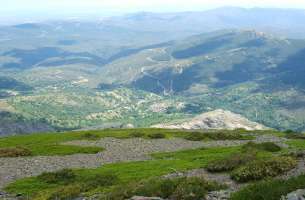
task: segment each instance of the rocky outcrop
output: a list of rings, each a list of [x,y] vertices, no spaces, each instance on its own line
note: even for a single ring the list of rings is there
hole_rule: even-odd
[[[157,128],[180,129],[224,129],[229,130],[240,129],[240,128],[248,130],[261,130],[268,129],[268,128],[258,123],[254,122],[253,122],[238,114],[232,113],[231,111],[221,110],[223,109],[219,109],[214,111],[204,113],[196,117],[184,122],[180,123],[160,124],[152,126],[152,127]]]
[[[297,190],[288,194],[286,195],[288,196],[282,196],[281,200],[305,200],[305,189],[300,189],[298,190]]]

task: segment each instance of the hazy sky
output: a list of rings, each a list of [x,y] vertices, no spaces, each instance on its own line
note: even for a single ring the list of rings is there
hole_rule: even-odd
[[[180,11],[201,10],[224,6],[258,7],[270,7],[293,8],[305,8],[305,0],[0,0],[1,3],[0,12],[12,14],[16,12],[50,12],[54,11],[62,13],[81,12],[95,12],[99,11],[104,12],[122,12],[149,11],[159,12],[172,11]]]
[[[53,19],[59,19],[79,17],[87,19],[105,16],[119,15],[127,13],[143,11],[154,12],[165,12],[188,11],[199,11],[226,6],[233,6],[249,8],[254,7],[260,7],[295,8],[305,9],[305,0],[0,0],[0,25],[6,25],[26,22],[41,21]]]

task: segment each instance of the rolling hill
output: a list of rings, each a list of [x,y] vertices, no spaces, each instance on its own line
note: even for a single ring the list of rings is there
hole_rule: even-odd
[[[37,23],[30,23],[0,27],[1,44],[0,49],[0,101],[10,106],[9,113],[20,116],[26,120],[37,122],[46,120],[47,124],[58,129],[76,129],[102,126],[107,123],[132,124],[137,127],[144,127],[179,119],[190,119],[202,113],[218,109],[226,110],[240,114],[252,121],[260,123],[266,126],[283,130],[290,129],[305,131],[305,96],[304,92],[305,58],[305,40],[301,39],[305,29],[301,19],[305,19],[303,10],[221,8],[203,12],[169,13],[139,13],[93,21],[70,20],[66,21],[49,21]],[[273,19],[269,20],[272,14]]]

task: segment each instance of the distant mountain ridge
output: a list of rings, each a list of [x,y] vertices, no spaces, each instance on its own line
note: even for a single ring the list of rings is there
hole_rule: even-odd
[[[304,38],[305,26],[303,22],[305,18],[305,10],[301,9],[288,9],[266,8],[251,8],[229,7],[221,7],[219,8],[204,11],[172,13],[152,13],[146,12],[131,14],[124,16],[110,18],[103,23],[115,24],[121,27],[128,27],[134,30],[147,30],[156,32],[162,30],[165,34],[167,30],[174,30],[177,37],[184,37],[190,34],[192,35],[196,34],[224,29],[252,29],[290,38]]]
[[[0,96],[3,108],[8,105],[10,113],[20,115],[22,119],[11,117],[11,123],[36,122],[41,123],[40,119],[45,119],[45,124],[62,129],[80,129],[88,127],[102,127],[107,123],[132,124],[136,127],[147,127],[155,124],[193,117],[212,110],[221,109],[240,114],[251,121],[281,130],[289,129],[305,131],[305,78],[305,40],[300,38],[305,37],[304,10],[284,9],[264,9],[221,8],[200,12],[168,13],[139,13],[93,20],[83,20],[79,19],[20,24],[15,26],[0,26]]]

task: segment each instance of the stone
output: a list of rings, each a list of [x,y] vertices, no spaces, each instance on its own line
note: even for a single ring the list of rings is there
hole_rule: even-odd
[[[297,190],[286,195],[286,197],[284,196],[282,196],[281,200],[305,200],[305,189],[300,189],[298,190]]]

